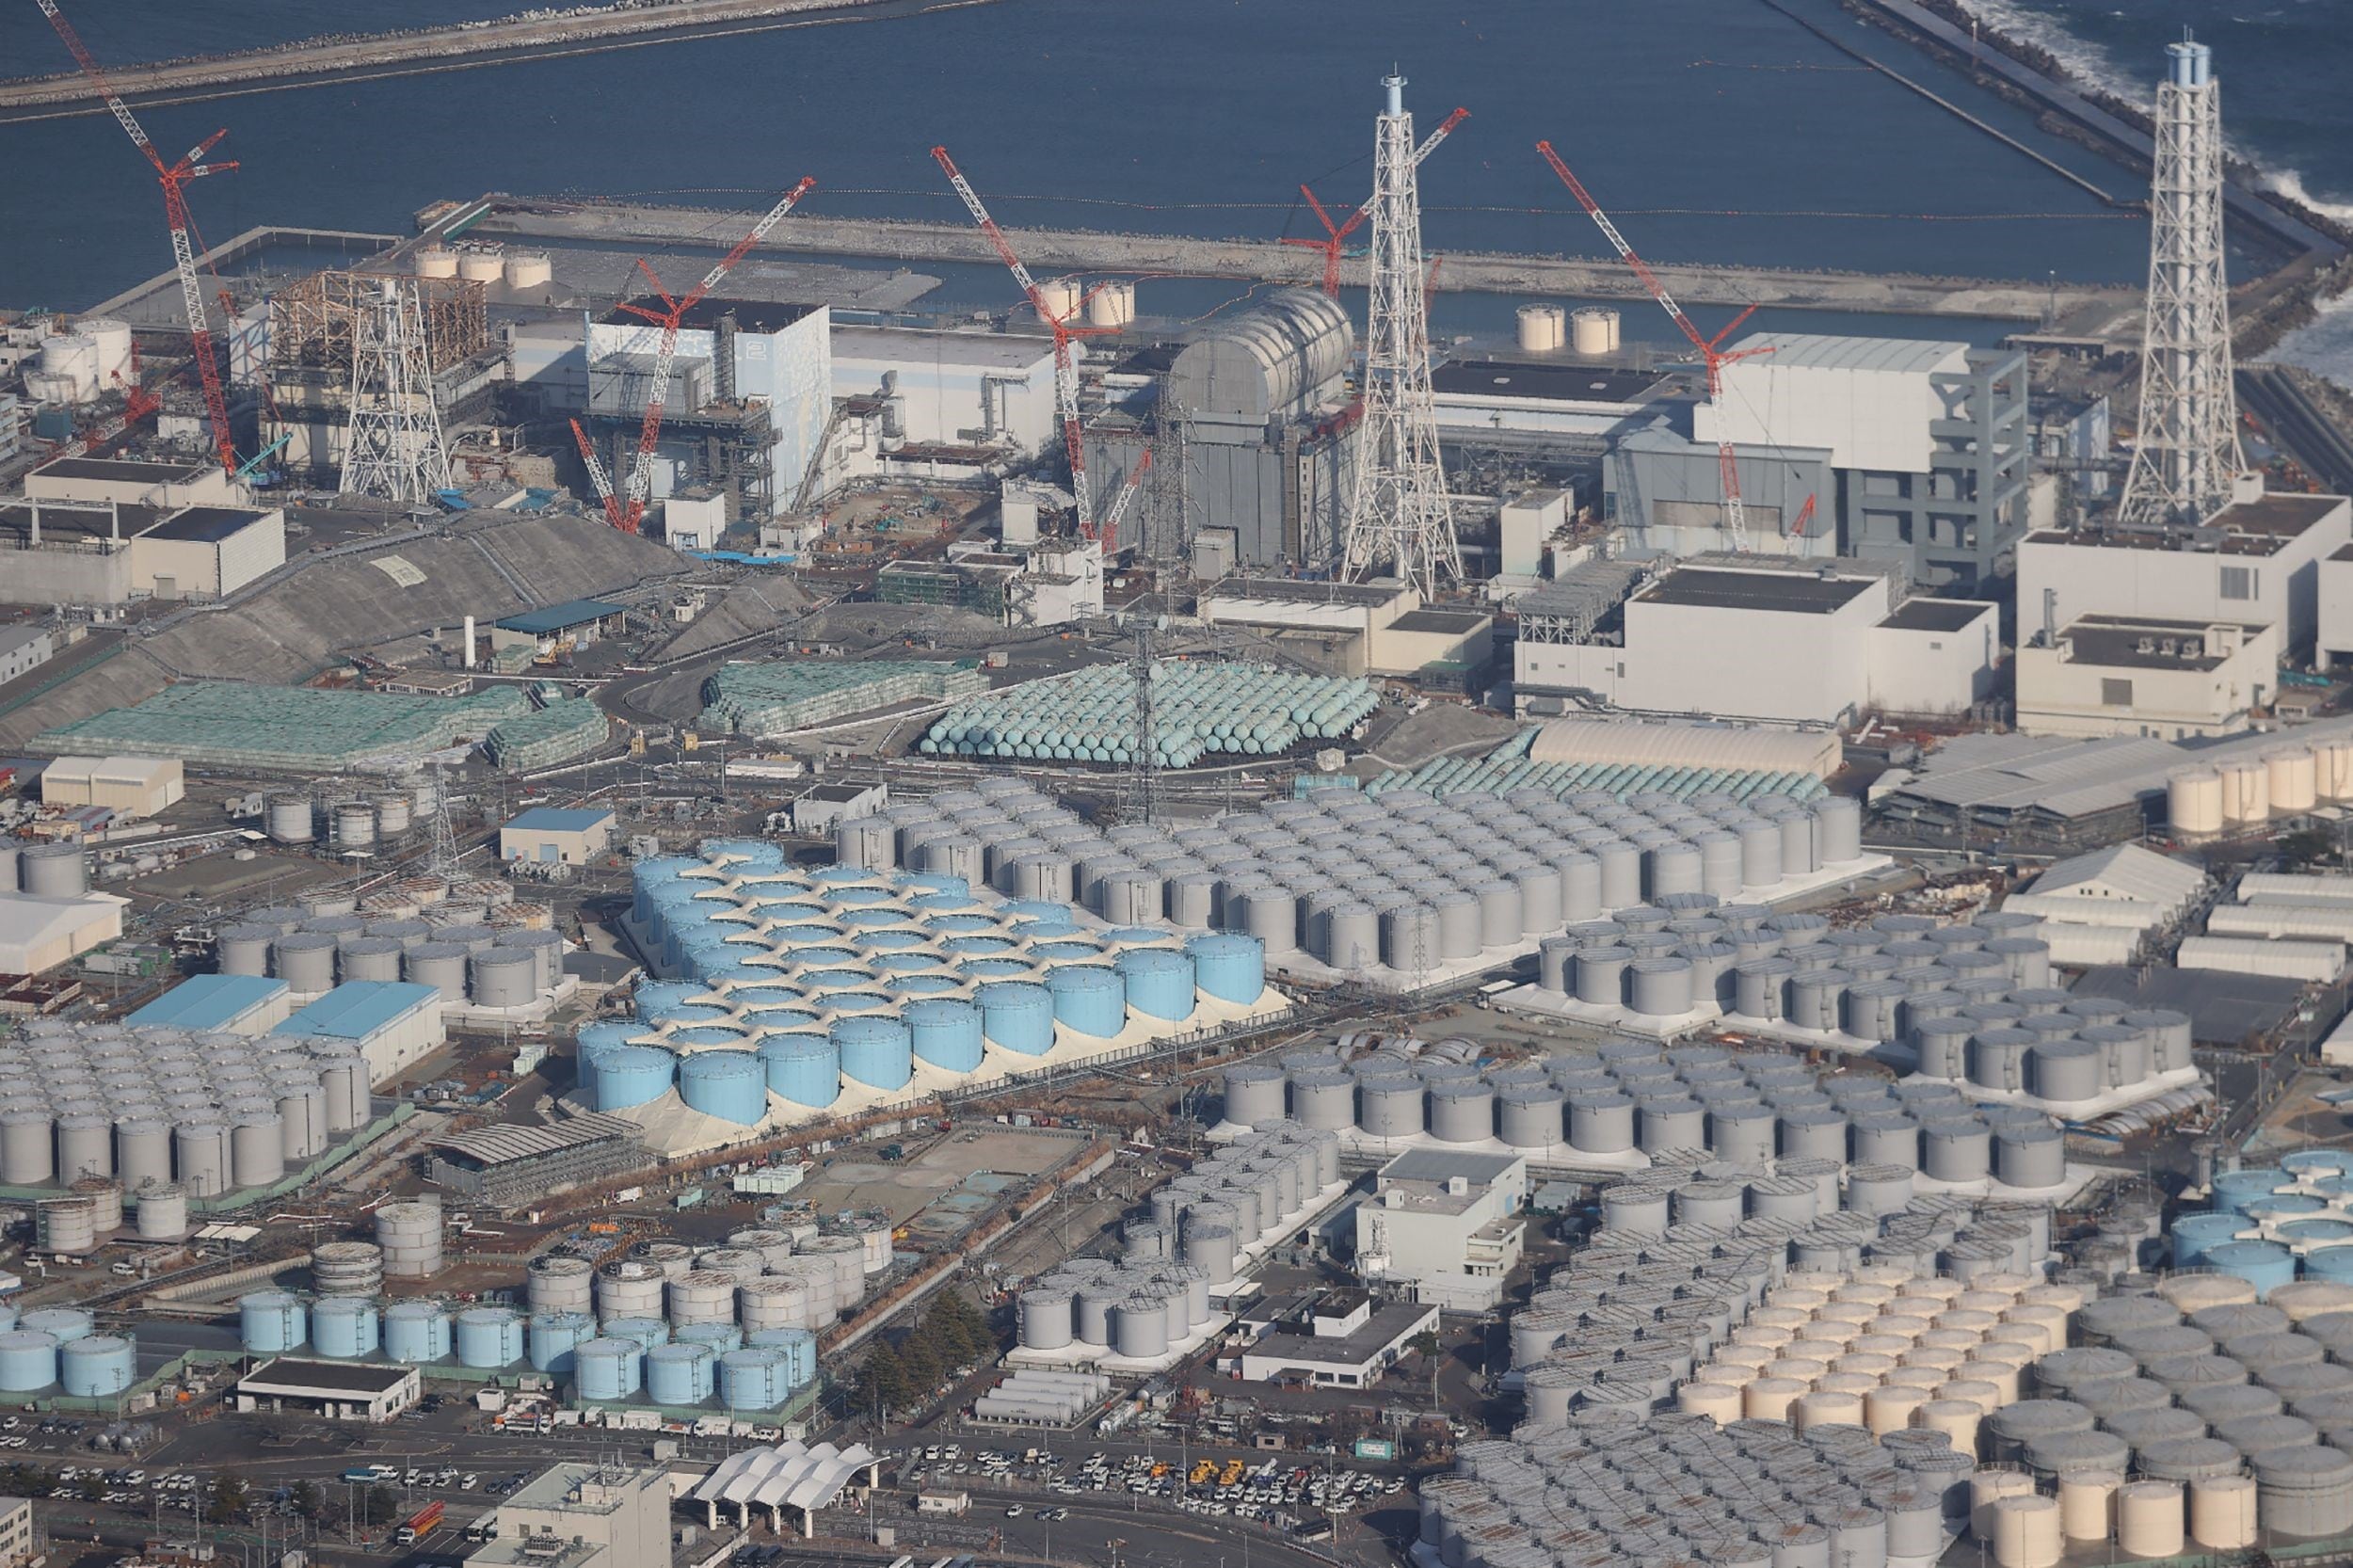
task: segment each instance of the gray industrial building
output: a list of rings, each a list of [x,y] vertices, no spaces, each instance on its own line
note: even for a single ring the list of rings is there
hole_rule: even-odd
[[[1345,381],[1353,350],[1353,329],[1342,306],[1312,289],[1289,288],[1270,292],[1250,308],[1220,321],[1180,350],[1141,410],[1099,420],[1087,433],[1087,461],[1099,499],[1124,482],[1151,442],[1156,465],[1183,461],[1182,489],[1153,477],[1121,523],[1117,544],[1157,557],[1172,556],[1204,535],[1230,535],[1232,565],[1248,568],[1323,569],[1337,563],[1349,492],[1353,409]]]
[[[1725,368],[1723,396],[1694,408],[1689,431],[1662,421],[1622,440],[1605,469],[1605,505],[1647,546],[1678,553],[1721,546],[1721,489],[1716,441],[1729,438],[1735,447],[1753,548],[1774,553],[1835,555],[1899,563],[1921,586],[1976,591],[1988,583],[2026,529],[2029,466],[2036,435],[2028,421],[2026,357],[2017,350],[1978,350],[1964,344],[1778,333],[1744,339],[1735,349],[1753,356]],[[1794,528],[1810,497],[1816,508],[1800,537]]]

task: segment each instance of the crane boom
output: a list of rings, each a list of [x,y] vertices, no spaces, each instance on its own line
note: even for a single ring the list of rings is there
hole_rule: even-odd
[[[233,478],[239,471],[221,379],[196,269],[193,228],[183,187],[186,181],[237,168],[237,162],[205,163],[204,156],[227,135],[224,127],[169,165],[166,163],[140,124],[55,0],[36,0],[39,7],[126,134],[152,167],[163,191],[176,272],[180,281],[192,354],[196,360],[217,459]]]
[[[1147,447],[1107,509],[1099,526],[1098,536],[1108,545],[1115,545],[1117,529],[1137,494],[1144,479],[1150,470],[1153,460],[1152,451]]]
[[[577,419],[572,419],[569,424],[589,477],[605,509],[608,522],[616,528],[627,532],[623,520],[624,513],[592,441]]]
[[[1704,361],[1711,401],[1721,401],[1723,392],[1722,367],[1739,360],[1773,352],[1771,345],[1727,353],[1719,345],[1755,312],[1753,304],[1743,311],[1712,340],[1703,335],[1662,283],[1547,140],[1538,140],[1536,149],[1654,297],[1693,345]],[[1718,440],[1720,472],[1726,529],[1736,552],[1749,549],[1745,506],[1738,475],[1737,452],[1728,435]]]
[[[616,517],[608,498],[609,520],[625,533],[637,533],[650,498],[652,460],[659,440],[670,373],[674,366],[679,335],[684,316],[712,291],[760,241],[772,232],[816,183],[807,176],[788,191],[682,298],[673,298],[642,258],[636,264],[665,308],[659,312],[627,301],[617,307],[662,328],[636,453],[626,481],[626,504]],[[588,456],[593,478],[600,469],[592,454]]]
[[[1338,295],[1341,248],[1348,235],[1370,216],[1374,200],[1370,196],[1341,224],[1337,224],[1308,185],[1302,184],[1300,191],[1327,234],[1321,241],[1302,236],[1283,238],[1282,244],[1316,248],[1323,253],[1322,291],[1330,297]],[[1417,168],[1470,115],[1466,107],[1458,107],[1418,145],[1413,156]]]

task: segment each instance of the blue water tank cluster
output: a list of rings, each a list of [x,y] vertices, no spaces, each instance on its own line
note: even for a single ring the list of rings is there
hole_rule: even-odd
[[[1125,982],[1127,1004],[1141,1013],[1161,1020],[1179,1021],[1189,1018],[1195,1008],[1195,962],[1190,953],[1174,948],[1140,947],[1122,952],[1112,966]]]
[[[871,1014],[838,1019],[830,1032],[839,1052],[842,1076],[862,1085],[886,1091],[904,1088],[912,1078],[912,1043],[910,1028],[903,1018]]]
[[[598,1336],[597,1320],[588,1314],[564,1310],[550,1310],[534,1313],[527,1325],[527,1354],[532,1367],[540,1371],[562,1373],[572,1370],[576,1346]]]
[[[719,1401],[729,1410],[757,1411],[776,1409],[791,1397],[791,1356],[783,1350],[771,1347],[749,1347],[726,1352],[719,1359],[717,1388]]]
[[[768,1090],[798,1105],[819,1108],[830,1105],[839,1095],[840,1051],[829,1035],[804,1033],[772,1035],[761,1042],[758,1053],[764,1065]]]
[[[320,1355],[333,1358],[353,1359],[376,1353],[380,1344],[380,1319],[377,1305],[371,1298],[353,1296],[325,1296],[312,1303],[310,1315],[312,1344]]]
[[[787,1356],[787,1380],[795,1390],[816,1381],[818,1338],[814,1332],[804,1328],[776,1328],[751,1332],[745,1338],[746,1346],[778,1350]]]
[[[258,1354],[275,1354],[288,1352],[303,1345],[309,1337],[306,1309],[298,1298],[282,1290],[267,1290],[249,1293],[238,1299],[241,1342],[247,1352]]]
[[[675,1343],[657,1348],[644,1356],[645,1388],[648,1399],[655,1404],[675,1407],[696,1405],[710,1399],[714,1391],[719,1352],[705,1344]]]
[[[701,1322],[680,1326],[673,1335],[673,1343],[700,1345],[720,1354],[739,1348],[744,1344],[744,1332],[737,1324],[729,1322]]]
[[[750,1050],[716,1049],[695,1052],[680,1059],[677,1071],[680,1096],[690,1109],[748,1127],[760,1123],[768,1110],[766,1072],[760,1058]]]
[[[62,1344],[95,1334],[95,1319],[91,1313],[78,1308],[54,1307],[36,1310],[23,1314],[18,1328],[48,1334]],[[299,1345],[302,1336],[297,1331],[294,1343]]]
[[[50,1387],[58,1381],[59,1340],[44,1331],[19,1329],[0,1334],[0,1391],[14,1393],[33,1392]]]
[[[58,1352],[58,1383],[68,1396],[102,1398],[126,1393],[136,1378],[135,1344],[130,1338],[113,1336],[91,1336],[63,1345]]]
[[[392,1304],[384,1310],[382,1324],[383,1352],[388,1359],[403,1363],[424,1365],[448,1361],[453,1352],[452,1325],[447,1310],[439,1304],[427,1301],[406,1301]]]
[[[983,1013],[979,1006],[968,1000],[940,999],[913,1001],[906,1009],[904,1018],[909,1030],[913,1055],[927,1064],[952,1072],[968,1073],[981,1067],[984,1054]]]
[[[2295,1179],[2279,1167],[2250,1167],[2218,1174],[2212,1181],[2212,1205],[2215,1209],[2245,1214],[2251,1205],[2292,1185]]]
[[[585,1341],[574,1348],[574,1378],[579,1398],[585,1402],[612,1401],[626,1399],[641,1388],[646,1352],[634,1339],[601,1337]]]
[[[1191,937],[1185,948],[1195,963],[1197,985],[1202,993],[1224,1001],[1243,1005],[1256,1004],[1265,989],[1265,957],[1263,942],[1257,937],[1240,933],[1209,933]]]
[[[491,1369],[508,1367],[524,1358],[526,1348],[525,1322],[520,1314],[505,1307],[475,1307],[459,1313],[455,1323],[455,1347],[459,1363],[470,1368]]]
[[[602,1052],[596,1059],[594,1069],[594,1103],[597,1110],[608,1112],[625,1110],[651,1102],[669,1092],[679,1061],[667,1050],[647,1046],[627,1046]]]
[[[1043,1055],[1054,1047],[1054,997],[1045,986],[1032,982],[1009,980],[985,984],[978,988],[977,999],[984,1015],[984,1032],[988,1041],[1022,1055]]]
[[[2185,1269],[2202,1265],[2206,1254],[2212,1247],[2236,1239],[2240,1233],[2253,1228],[2244,1214],[2235,1211],[2211,1210],[2184,1215],[2175,1221],[2170,1231],[2173,1268]]]
[[[648,1352],[670,1341],[670,1326],[661,1318],[613,1317],[604,1320],[601,1329],[602,1336],[611,1339],[626,1339],[637,1345],[641,1352]]]

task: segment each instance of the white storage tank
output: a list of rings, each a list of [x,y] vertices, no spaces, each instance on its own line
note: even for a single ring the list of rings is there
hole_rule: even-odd
[[[1518,347],[1525,353],[1557,353],[1566,345],[1566,316],[1562,308],[1557,305],[1537,303],[1519,306],[1516,312]]]
[[[376,1211],[376,1241],[382,1252],[384,1274],[396,1278],[423,1278],[439,1272],[442,1267],[443,1222],[439,1201],[408,1201],[384,1204]]]
[[[520,289],[544,286],[552,280],[552,260],[546,252],[531,251],[517,251],[504,258],[504,280],[507,287]]]
[[[1123,328],[1132,325],[1136,312],[1135,283],[1125,280],[1113,280],[1099,284],[1087,303],[1087,317],[1091,327]]]
[[[1621,344],[1621,320],[1619,312],[1613,308],[1595,306],[1578,308],[1572,316],[1573,347],[1577,355],[1588,357],[1609,355],[1619,351]]]

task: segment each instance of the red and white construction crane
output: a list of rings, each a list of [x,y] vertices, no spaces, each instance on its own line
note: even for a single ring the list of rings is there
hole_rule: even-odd
[[[1348,236],[1370,216],[1373,200],[1369,198],[1342,223],[1336,225],[1328,212],[1306,184],[1298,188],[1327,234],[1322,240],[1305,236],[1284,236],[1281,244],[1316,249],[1323,255],[1321,289],[1328,296],[1337,296],[1343,246]],[[1458,107],[1418,145],[1414,155],[1417,168],[1470,115],[1466,107]]]
[[[652,462],[660,433],[670,374],[674,366],[679,336],[684,317],[787,216],[816,183],[807,176],[788,191],[683,297],[673,297],[642,257],[636,264],[663,306],[658,310],[631,301],[620,302],[617,309],[661,328],[637,449],[621,495],[616,495],[590,441],[576,420],[572,425],[593,485],[598,490],[611,525],[627,534],[638,534],[650,498]]]
[[[1722,367],[1736,361],[1774,352],[1771,345],[1728,353],[1719,347],[1757,308],[1750,305],[1712,339],[1705,338],[1547,140],[1540,140],[1535,147],[1650,293],[1688,338],[1705,364],[1711,401],[1721,403],[1723,395]],[[1718,440],[1725,525],[1735,551],[1747,551],[1750,547],[1735,448],[1728,436]]]
[[[204,162],[205,156],[226,134],[225,127],[168,165],[54,0],[36,0],[40,8],[126,134],[151,164],[161,184],[193,355],[196,360],[217,458],[232,477],[239,466],[233,444],[223,387],[197,274],[191,222],[184,189],[185,182],[238,168],[236,161]]]
[[[1078,323],[1088,303],[1106,284],[1085,291],[1066,312],[1051,309],[1042,291],[943,145],[930,150],[962,201],[1011,272],[1041,320],[1052,333],[1057,407],[1061,420],[1080,529],[1085,538],[1109,541],[1111,520],[1097,520],[1094,514],[1085,469],[1082,433],[1077,401],[1077,371],[1070,345],[1074,340],[1116,334],[1122,328],[1082,326]]]
[[[1115,545],[1118,527],[1135,498],[1145,476],[1153,465],[1153,453],[1147,446],[1106,510],[1096,536],[1108,545]]]

